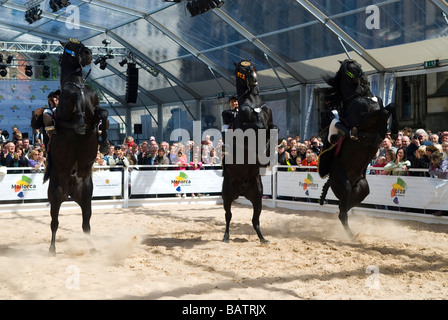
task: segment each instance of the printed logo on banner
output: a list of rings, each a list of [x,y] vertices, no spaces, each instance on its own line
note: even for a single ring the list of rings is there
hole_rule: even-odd
[[[320,186],[316,183],[314,183],[314,180],[311,174],[308,173],[306,179],[305,177],[304,182],[299,182],[299,187],[300,187],[305,191],[305,195],[308,196],[309,196],[309,191],[310,189],[317,190],[319,187]]]
[[[392,199],[393,197],[393,201],[395,204],[399,204],[399,202],[398,197],[403,196],[405,196],[405,193],[408,187],[405,181],[401,178],[397,178],[397,182],[392,185],[391,196]]]
[[[180,192],[182,187],[191,185],[191,181],[186,173],[182,172],[180,172],[178,176],[176,176],[174,180],[171,180],[171,185],[172,183],[176,190],[176,191]]]
[[[24,191],[32,191],[36,190],[36,185],[34,184],[32,184],[32,179],[25,175],[23,175],[21,180],[17,181],[15,185],[14,183],[11,187],[17,194],[18,197],[20,198],[24,198]]]

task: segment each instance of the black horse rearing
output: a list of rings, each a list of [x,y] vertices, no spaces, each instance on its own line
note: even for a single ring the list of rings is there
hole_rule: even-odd
[[[229,130],[233,135],[226,134],[226,141],[229,145],[228,154],[224,157],[222,197],[225,211],[226,227],[223,242],[229,242],[229,227],[232,216],[231,209],[232,202],[242,195],[252,203],[253,209],[252,225],[262,243],[268,242],[262,235],[260,230],[259,219],[262,208],[262,203],[263,187],[260,174],[260,167],[264,166],[259,162],[261,154],[270,155],[270,129],[274,129],[278,128],[273,124],[272,112],[260,98],[258,86],[257,74],[253,64],[248,61],[240,61],[236,66],[235,73],[239,107],[238,115],[233,123],[233,127]],[[252,133],[258,142],[251,141],[253,145],[249,146],[249,141],[239,139],[243,135]],[[260,136],[261,130],[266,130],[265,140],[260,140],[264,136]],[[257,146],[262,146],[263,151]]]
[[[368,86],[367,80],[359,64],[352,60],[346,60],[341,63],[340,69],[334,77],[323,78],[330,86],[325,95],[325,102],[328,108],[338,110],[343,124],[346,128],[343,140],[322,152],[319,158],[318,170],[321,178],[330,177],[323,187],[320,204],[323,205],[329,186],[339,201],[339,218],[349,236],[353,240],[354,236],[349,227],[347,214],[350,209],[359,204],[367,197],[370,191],[366,176],[366,170],[377,151],[388,130],[388,119],[392,114],[391,133],[396,134],[398,130],[398,122],[394,103],[384,107],[382,100],[371,92]],[[348,135],[349,130],[354,127],[358,129],[357,140],[351,139]],[[324,128],[327,123],[321,123]],[[327,114],[332,112],[328,110]]]
[[[61,92],[59,105],[56,111],[56,125],[57,133],[52,135],[49,145],[47,157],[48,161],[44,182],[49,178],[48,196],[51,206],[51,228],[52,234],[50,252],[55,253],[56,232],[59,224],[58,219],[61,204],[70,197],[82,208],[82,228],[85,233],[90,234],[91,200],[93,191],[92,172],[92,167],[98,151],[98,126],[101,120],[102,138],[105,143],[107,124],[107,111],[100,108],[98,96],[94,90],[84,84],[85,80],[82,74],[82,68],[92,63],[92,51],[73,38],[67,43],[60,43],[65,48],[60,60],[61,70]]]

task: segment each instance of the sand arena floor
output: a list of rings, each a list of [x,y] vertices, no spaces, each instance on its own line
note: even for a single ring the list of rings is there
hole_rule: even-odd
[[[350,216],[349,221],[354,232],[361,232],[358,241],[348,241],[336,214],[263,207],[261,218],[262,232],[271,244],[261,245],[251,225],[252,208],[238,203],[233,206],[230,243],[221,242],[225,226],[223,206],[216,204],[179,205],[175,204],[124,209],[94,210],[91,222],[92,231],[89,238],[82,234],[80,210],[61,211],[56,247],[57,256],[48,255],[50,236],[50,224],[49,208],[36,212],[0,214],[0,299],[264,299],[446,299],[448,292],[448,225],[391,220],[358,215]]]

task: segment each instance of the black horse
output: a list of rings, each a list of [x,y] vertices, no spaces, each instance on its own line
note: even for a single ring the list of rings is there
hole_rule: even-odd
[[[70,197],[82,208],[82,228],[85,234],[90,234],[91,200],[93,191],[92,172],[92,167],[97,154],[99,129],[102,129],[102,142],[105,142],[107,123],[107,111],[99,107],[99,100],[95,91],[84,83],[82,68],[92,62],[92,51],[74,38],[66,43],[60,43],[65,49],[60,59],[61,71],[61,92],[59,105],[56,111],[56,127],[57,133],[52,135],[49,143],[47,156],[48,162],[44,178],[44,182],[49,178],[48,197],[51,207],[51,228],[52,234],[50,252],[55,253],[56,232],[59,224],[58,219],[61,204]]]
[[[334,109],[338,110],[345,133],[338,142],[321,153],[318,163],[319,173],[322,178],[329,177],[323,187],[320,204],[324,204],[327,192],[330,186],[335,195],[339,200],[339,218],[350,238],[355,238],[349,227],[347,212],[352,208],[362,202],[370,192],[368,183],[366,179],[366,169],[378,150],[380,144],[385,137],[388,130],[388,119],[392,114],[391,133],[396,134],[398,130],[398,122],[394,103],[384,107],[382,100],[370,91],[366,78],[359,64],[353,60],[346,60],[341,63],[340,68],[334,77],[323,77],[330,86],[325,93],[325,103],[328,107],[327,114],[332,113],[328,110]],[[356,128],[358,133],[355,139],[350,138],[348,133],[352,128]]]
[[[256,71],[252,63],[248,61],[240,61],[236,66],[235,73],[239,107],[239,112],[230,130],[226,134],[226,142],[230,145],[228,154],[224,156],[222,197],[225,213],[226,227],[223,242],[229,242],[229,227],[232,216],[231,209],[232,202],[242,195],[252,203],[253,209],[252,225],[262,243],[267,243],[260,230],[259,218],[262,208],[263,187],[260,174],[260,168],[266,164],[260,162],[262,153],[267,159],[271,149],[271,131],[277,128],[273,123],[272,112],[260,98]],[[255,137],[256,141],[241,140],[241,136],[250,136]]]

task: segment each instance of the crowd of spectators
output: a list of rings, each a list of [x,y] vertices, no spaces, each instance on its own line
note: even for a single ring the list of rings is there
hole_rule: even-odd
[[[143,141],[139,144],[135,142],[132,136],[128,136],[121,144],[114,145],[110,143],[108,153],[103,155],[99,153],[95,165],[103,165],[112,166],[121,165],[127,167],[134,165],[143,166],[149,165],[152,166],[162,166],[160,169],[166,168],[166,166],[174,166],[179,170],[198,170],[202,169],[206,166],[220,165],[222,158],[222,141],[218,141],[216,147],[210,139],[210,136],[206,136],[204,141],[201,142],[201,145],[197,145],[191,140],[185,145],[180,142],[170,144],[165,141],[157,142],[155,137],[151,136],[149,141]]]
[[[160,166],[157,170],[163,170],[171,166],[179,170],[199,170],[222,164],[223,140],[213,143],[208,135],[198,146],[191,140],[185,145],[179,142],[170,144],[165,141],[156,142],[155,136],[140,143],[135,142],[133,137],[129,136],[120,144],[110,144],[108,152],[104,154],[98,151],[93,170],[121,170],[120,166],[128,167],[135,165],[142,166],[138,170],[154,170],[154,166]],[[410,128],[404,128],[393,138],[389,133],[381,144],[368,169],[368,174],[385,175],[404,175],[430,177],[444,179],[448,179],[448,131],[432,133],[428,130],[418,129],[414,131]],[[14,127],[10,136],[2,134],[0,129],[0,140],[1,150],[0,154],[1,166],[31,170],[35,172],[45,170],[46,157],[45,147],[38,135],[34,135],[32,144],[28,137],[23,137],[18,128]],[[320,137],[312,137],[303,141],[299,135],[284,138],[277,146],[278,157],[276,164],[286,166],[288,171],[317,171],[318,158],[322,150],[323,144]]]
[[[410,128],[406,127],[398,133],[394,140],[389,133],[382,142],[374,159],[372,160],[370,174],[391,175],[407,175],[433,177],[448,179],[448,162],[447,158],[448,148],[448,131],[432,133],[423,129],[418,129],[414,131]],[[310,139],[302,141],[300,135],[282,140],[278,147],[278,160],[277,164],[282,165],[295,166],[287,169],[293,171],[297,170],[297,166],[302,170],[307,169],[307,171],[317,171],[314,169],[300,168],[308,166],[317,166],[317,159],[322,150],[323,144],[320,137],[311,137]]]
[[[21,132],[14,125],[11,135],[5,131],[0,130],[0,144],[1,148],[0,155],[0,165],[2,166],[14,168],[29,168],[38,171],[42,171],[45,167],[45,146],[38,141],[33,145],[28,137],[23,137]]]
[[[414,131],[410,128],[403,128],[394,139],[388,134],[381,144],[375,157],[371,163],[369,174],[396,175],[407,175],[433,177],[448,179],[448,131],[432,133],[428,130],[418,129]],[[197,145],[191,140],[185,145],[179,142],[170,144],[165,141],[157,142],[154,136],[140,143],[135,142],[132,136],[127,136],[122,144],[110,144],[108,152],[104,154],[99,153],[95,162],[95,167],[108,166],[154,165],[169,166],[175,166],[180,170],[196,170],[215,165],[220,165],[222,161],[222,139],[215,144],[207,135],[201,145]],[[18,128],[14,127],[10,137],[6,138],[0,129],[0,138],[1,150],[0,157],[2,166],[11,167],[33,168],[35,170],[43,170],[45,166],[45,148],[39,138],[32,144],[29,138],[23,138]],[[277,148],[278,156],[276,164],[290,166],[289,171],[294,171],[298,168],[309,171],[317,171],[317,161],[323,145],[320,137],[312,137],[303,141],[299,135],[281,140]]]

